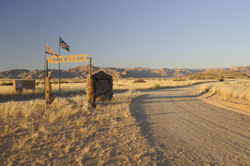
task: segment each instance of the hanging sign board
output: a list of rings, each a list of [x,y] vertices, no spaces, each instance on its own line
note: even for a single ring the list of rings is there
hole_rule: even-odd
[[[79,62],[88,62],[87,56],[89,55],[87,54],[83,54],[85,55],[80,54],[82,55],[71,55],[57,56],[59,57],[54,56],[48,57],[48,63],[64,63]]]

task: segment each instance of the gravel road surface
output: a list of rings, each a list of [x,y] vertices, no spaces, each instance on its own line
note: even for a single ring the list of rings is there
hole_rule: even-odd
[[[205,103],[198,98],[200,85],[194,85],[194,86],[166,89],[161,89],[153,91],[143,92],[143,95],[137,98],[132,102],[131,107],[132,112],[141,125],[143,130],[142,132],[149,140],[152,146],[156,146],[159,163],[159,165],[172,165],[176,166],[181,165],[187,166],[192,165],[221,166],[250,165],[250,117],[246,115],[224,109]]]

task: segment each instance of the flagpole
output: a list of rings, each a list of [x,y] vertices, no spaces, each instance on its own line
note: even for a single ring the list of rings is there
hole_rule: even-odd
[[[46,52],[45,50],[44,53],[44,94],[45,92],[45,66],[46,56]],[[46,51],[46,41],[45,43],[45,49]]]
[[[58,42],[59,46],[58,44],[59,48],[58,51],[59,49],[59,92],[61,92],[60,83],[60,45],[59,47],[60,43],[60,35],[59,37],[59,44]]]

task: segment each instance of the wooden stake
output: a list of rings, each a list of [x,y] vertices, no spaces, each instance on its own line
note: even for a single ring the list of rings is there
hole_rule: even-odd
[[[52,97],[51,93],[52,94],[50,81],[51,79],[51,77],[46,77],[45,82],[46,80],[46,103],[49,104],[51,103],[51,95]]]

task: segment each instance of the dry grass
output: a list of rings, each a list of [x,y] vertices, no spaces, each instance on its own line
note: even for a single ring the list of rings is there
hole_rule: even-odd
[[[86,83],[68,83],[66,84],[61,84],[62,93],[74,92],[85,91],[86,87]],[[34,91],[32,90],[24,89],[22,93],[22,95],[37,94],[44,94],[44,85],[42,84],[38,84],[40,85],[37,85],[35,90]],[[18,95],[14,93],[13,92],[13,87],[11,86],[0,86],[0,95]],[[52,84],[51,86],[53,93],[58,93],[59,91],[59,85],[57,84]]]
[[[212,84],[204,84],[200,86],[201,91],[209,91],[210,93],[214,93],[221,94],[227,97],[232,97],[242,99],[250,99],[250,81],[248,80],[236,80],[238,81],[228,82]]]
[[[131,99],[139,94],[124,93],[126,94],[115,94],[112,100],[108,101],[98,102],[96,109],[86,109],[84,105],[85,98],[81,96],[77,96],[71,100],[67,100],[60,98],[56,98],[53,103],[46,108],[45,104],[38,101],[32,101],[26,105],[19,102],[8,102],[0,105],[0,165],[127,165],[155,165],[155,151],[148,144],[146,139],[141,135],[139,127],[134,118],[130,113],[129,106]]]
[[[160,88],[177,87],[191,85],[203,82],[208,82],[213,80],[192,80],[178,81],[174,81],[174,79],[156,78],[148,78],[144,79],[141,79],[146,82],[137,83],[133,83],[138,79],[120,79],[114,80],[113,90],[133,90],[150,89]]]
[[[131,90],[133,91],[143,89],[151,89],[171,87],[176,87],[190,85],[198,83],[212,81],[210,80],[188,80],[176,81],[176,79],[153,78],[152,78],[149,78],[145,79],[139,79],[144,81],[146,82],[138,82],[138,79],[115,79],[113,82],[113,90]],[[69,79],[66,81],[70,83],[62,83],[61,86],[61,92],[63,93],[85,91],[86,89],[86,83],[82,83],[85,81],[81,80],[74,80],[76,79],[70,80]],[[35,91],[31,90],[24,90],[21,95],[36,94],[43,94],[44,92],[44,85],[39,83],[36,87]],[[13,87],[11,86],[0,86],[0,95],[16,95],[18,94],[13,94]],[[59,91],[59,84],[54,84],[55,81],[52,81],[52,92],[54,93],[58,93]],[[72,81],[79,82],[83,82],[81,83],[75,83]],[[42,80],[37,80],[38,83]]]

